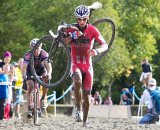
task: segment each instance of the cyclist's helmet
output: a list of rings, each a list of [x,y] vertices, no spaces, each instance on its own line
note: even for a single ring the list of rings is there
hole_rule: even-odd
[[[75,17],[79,17],[77,18],[84,17],[89,17],[90,13],[90,9],[87,7],[89,6],[81,5],[77,7],[76,6],[75,13]]]
[[[35,46],[39,40],[38,38],[35,38],[30,41],[30,46]]]

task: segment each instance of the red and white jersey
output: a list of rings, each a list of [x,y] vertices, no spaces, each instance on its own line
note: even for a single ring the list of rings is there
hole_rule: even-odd
[[[93,82],[93,72],[92,61],[91,57],[88,53],[89,50],[92,49],[93,49],[94,41],[95,39],[100,45],[105,44],[106,44],[105,40],[103,38],[97,28],[90,24],[87,24],[86,28],[82,31],[83,35],[79,37],[79,38],[75,40],[71,40],[71,57],[72,61],[71,70],[71,75],[72,75],[77,72],[77,73],[81,73],[83,77],[83,84],[82,89],[89,92],[92,90]],[[75,31],[75,30],[70,29],[66,31],[68,32],[67,33]]]
[[[93,48],[94,40],[95,40],[100,44],[106,44],[105,40],[103,38],[97,28],[90,24],[87,24],[87,26],[83,32],[83,35],[81,36],[76,40],[72,40],[71,43],[71,51],[72,63],[77,64],[91,64],[92,60],[91,62],[91,56],[88,55],[88,50],[92,49]]]

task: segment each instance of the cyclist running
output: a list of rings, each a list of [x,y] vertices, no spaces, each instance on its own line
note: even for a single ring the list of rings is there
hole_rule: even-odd
[[[31,54],[31,51],[38,41],[40,39],[36,38],[35,38],[30,41],[30,48],[31,50],[26,53],[24,57],[24,61],[22,69],[22,74],[27,76],[26,82],[27,86],[27,95],[28,111],[28,115],[27,115],[29,118],[32,117],[32,99],[31,101],[32,97],[31,94],[33,90],[32,86],[31,86],[34,82],[32,76],[31,78],[32,74],[30,68],[29,62]],[[47,59],[48,59],[48,53],[40,47],[42,47],[42,43],[37,49],[34,55],[34,65],[36,72],[38,76],[46,76],[49,78],[45,78],[44,81],[44,82],[48,82],[48,79],[51,79],[52,68],[50,63],[49,63]],[[41,103],[42,109],[45,109],[46,107],[46,97],[48,89],[44,87],[43,88],[43,93],[41,99]]]
[[[91,11],[92,10],[88,7],[90,6],[81,5],[77,7],[76,8],[74,14],[75,14],[76,22],[78,22],[74,25],[78,28],[74,29],[71,29],[73,28],[67,30],[67,34],[70,35],[65,39],[63,40],[66,42],[70,42],[71,46],[71,56],[72,60],[71,73],[73,81],[75,99],[76,113],[76,119],[79,123],[79,121],[83,121],[83,125],[84,127],[88,127],[87,122],[88,113],[89,109],[90,94],[92,89],[93,81],[93,73],[92,60],[92,56],[96,56],[98,53],[102,53],[108,49],[108,46],[100,33],[97,28],[92,25],[88,22]],[[94,38],[100,45],[101,46],[97,49],[93,49]],[[81,88],[82,90],[82,95],[81,92]]]

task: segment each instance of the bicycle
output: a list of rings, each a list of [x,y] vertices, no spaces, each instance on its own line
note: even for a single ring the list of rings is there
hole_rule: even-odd
[[[58,26],[57,33],[58,34],[54,34],[51,30],[49,31],[50,35],[45,36],[40,39],[33,49],[31,54],[30,63],[30,68],[33,76],[36,81],[43,86],[48,88],[52,88],[61,85],[68,76],[70,72],[71,65],[71,61],[70,50],[68,46],[64,43],[63,39],[65,36],[64,30],[67,29],[73,28],[75,27],[74,24],[67,24],[63,22]],[[41,43],[43,44],[42,48],[49,54],[48,62],[50,62],[52,66],[52,72],[52,77],[55,77],[49,82],[51,83],[46,83],[41,80],[37,75],[34,66],[34,54],[36,50]],[[106,55],[112,44],[115,36],[115,26],[114,22],[111,19],[107,18],[103,18],[105,19],[100,19],[94,22],[93,25],[97,27],[103,35],[102,36],[106,39],[104,40],[108,39],[108,50],[100,54],[93,58],[93,62],[96,63]],[[97,48],[98,45],[95,41],[94,48]],[[106,32],[107,29],[110,31],[112,32]],[[54,76],[54,74],[58,75],[59,76]],[[104,28],[107,28],[106,31]],[[62,69],[61,70],[61,71],[58,70]],[[61,57],[61,61],[60,59]]]
[[[34,83],[32,84],[30,84],[34,91],[31,93],[33,95],[32,99],[33,105],[32,103],[33,107],[32,105],[33,111],[32,110],[33,117],[33,122],[34,124],[38,124],[39,116],[41,116],[41,112],[40,99],[40,85],[36,80],[35,81],[33,76],[32,76],[28,76],[31,78],[33,78]],[[39,76],[39,78],[42,78],[42,76]],[[30,118],[29,115],[28,118]],[[25,78],[27,78],[26,76]]]

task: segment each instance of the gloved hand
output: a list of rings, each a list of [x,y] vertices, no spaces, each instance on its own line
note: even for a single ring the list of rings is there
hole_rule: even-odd
[[[78,30],[79,31],[69,32],[70,38],[71,36],[72,40],[75,40],[79,38],[79,36],[82,36],[84,34],[82,32]]]
[[[91,56],[97,56],[98,55],[98,51],[97,53],[96,49],[90,49],[89,51],[88,49],[88,54]]]

